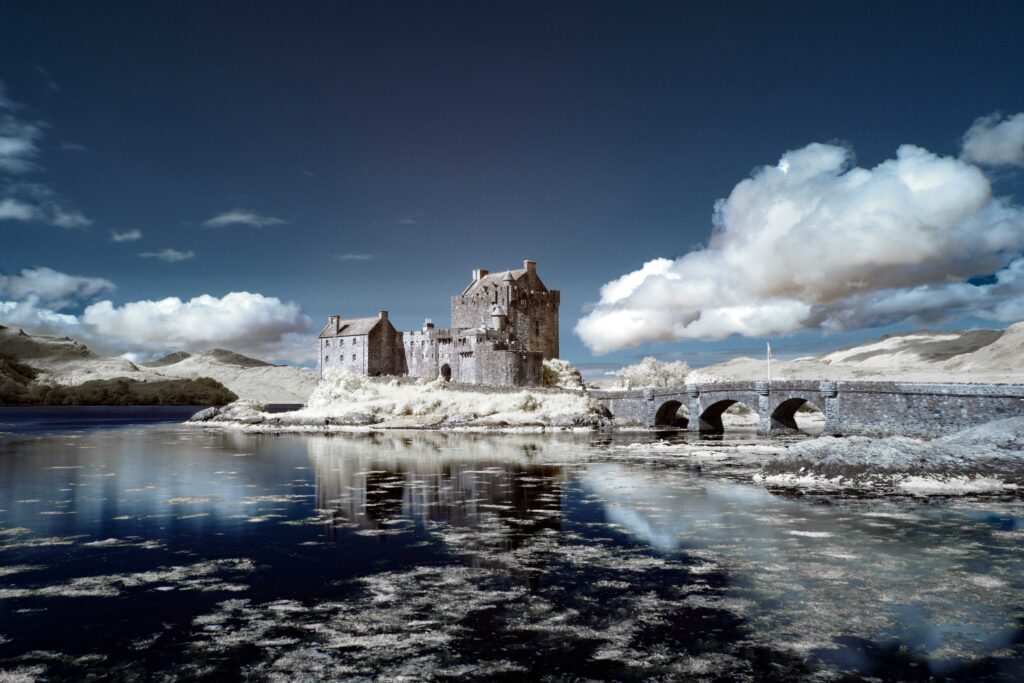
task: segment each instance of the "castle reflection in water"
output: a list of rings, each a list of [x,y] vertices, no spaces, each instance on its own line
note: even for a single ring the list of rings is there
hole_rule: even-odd
[[[517,528],[526,534],[542,529],[561,530],[562,487],[568,479],[561,466],[550,464],[559,442],[527,435],[506,434],[500,439],[485,435],[424,432],[412,435],[380,434],[339,435],[307,438],[307,447],[316,478],[316,505],[331,526],[350,526],[383,532],[409,522],[424,525],[440,521],[456,526],[474,526],[480,524],[485,514],[516,521]],[[515,547],[517,534],[507,539],[508,547]]]

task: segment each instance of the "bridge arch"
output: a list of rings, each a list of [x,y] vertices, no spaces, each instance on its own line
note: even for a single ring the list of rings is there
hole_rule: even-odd
[[[681,401],[671,399],[662,403],[655,413],[654,427],[670,427],[687,428],[689,424],[689,412],[687,406]]]
[[[800,396],[792,396],[781,401],[775,406],[771,414],[771,431],[792,431],[819,432],[824,426],[824,412],[821,407],[810,399]],[[810,420],[804,417],[801,412],[813,412],[821,415],[820,424],[812,424]],[[807,411],[807,407],[814,410]]]
[[[737,398],[722,398],[704,407],[700,415],[700,432],[720,433],[725,431],[722,415],[731,407],[738,404],[743,406],[755,414],[757,413],[757,409],[756,404],[752,406],[745,401]]]

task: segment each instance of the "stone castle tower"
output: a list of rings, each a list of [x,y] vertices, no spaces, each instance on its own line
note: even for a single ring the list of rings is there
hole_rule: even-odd
[[[557,357],[559,352],[558,311],[561,293],[547,288],[537,274],[535,261],[525,260],[522,268],[492,273],[483,269],[474,270],[469,285],[451,300],[451,328],[437,329],[429,319],[419,331],[399,332],[392,326],[385,311],[376,317],[343,321],[340,316],[333,316],[319,337],[320,372],[331,367],[344,367],[352,371],[370,375],[405,375],[492,386],[529,386],[543,384],[543,360]]]

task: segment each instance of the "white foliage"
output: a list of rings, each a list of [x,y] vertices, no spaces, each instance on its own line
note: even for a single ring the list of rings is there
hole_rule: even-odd
[[[585,395],[574,393],[531,392],[527,390],[516,392],[485,393],[455,389],[441,379],[411,383],[377,380],[353,373],[343,368],[331,368],[326,371],[324,378],[313,392],[305,409],[295,415],[296,419],[332,417],[365,414],[374,415],[385,419],[414,416],[431,416],[439,419],[455,416],[486,418],[492,423],[503,422],[511,425],[553,422],[559,417],[589,415],[595,412],[595,404]]]
[[[691,369],[687,363],[683,361],[662,362],[653,357],[646,357],[638,364],[623,367],[615,373],[622,388],[632,389],[657,387],[678,386],[685,384]]]
[[[549,359],[543,361],[543,382],[545,387],[575,390],[582,390],[584,385],[581,373],[568,361],[560,359]]]

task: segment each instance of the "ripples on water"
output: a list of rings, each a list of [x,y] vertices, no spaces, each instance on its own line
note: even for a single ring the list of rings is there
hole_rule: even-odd
[[[900,679],[1023,680],[1024,516],[1018,499],[921,501],[780,497],[748,482],[768,448],[753,441],[681,443],[640,436],[399,433],[323,436],[242,435],[169,425],[0,436],[0,673],[74,681],[93,675],[119,679],[215,680],[578,679]]]

